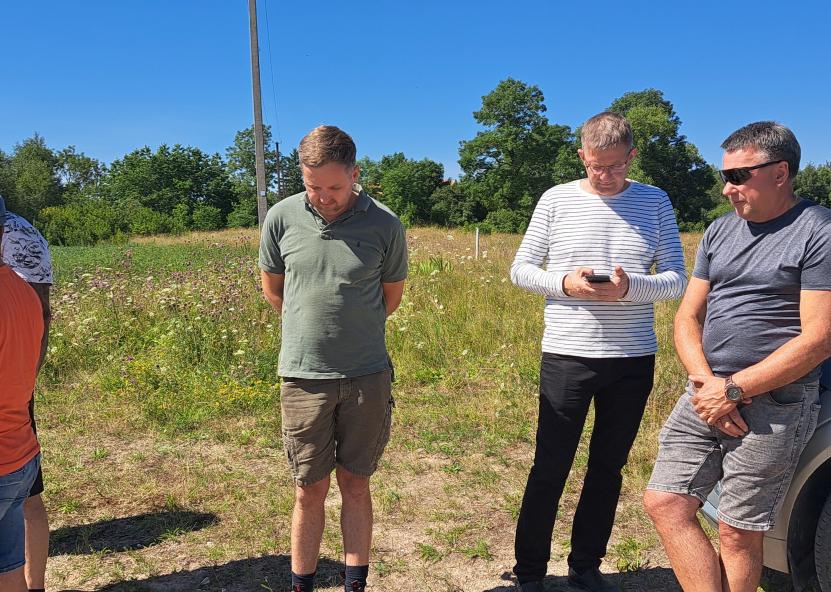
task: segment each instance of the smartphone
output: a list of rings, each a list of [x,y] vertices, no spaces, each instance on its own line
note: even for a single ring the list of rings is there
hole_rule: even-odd
[[[610,275],[600,274],[591,274],[586,276],[585,275],[586,280],[590,283],[601,283],[610,282],[611,280]]]

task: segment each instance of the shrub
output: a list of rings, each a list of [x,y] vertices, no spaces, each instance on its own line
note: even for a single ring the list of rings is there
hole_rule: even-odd
[[[115,209],[110,203],[98,200],[91,200],[84,202],[78,202],[60,206],[49,207],[42,210],[39,215],[44,236],[52,245],[75,246],[92,245],[103,240],[109,239],[121,230],[121,222]]]
[[[187,203],[179,202],[173,209],[171,215],[171,232],[178,234],[185,232],[192,227],[192,221],[190,209]]]
[[[499,209],[488,214],[482,226],[486,232],[515,233],[522,233],[526,230],[528,223],[528,215],[520,211],[505,209]]]
[[[223,216],[221,210],[216,207],[199,203],[193,209],[192,217],[194,230],[208,231],[217,230],[223,227]]]
[[[229,227],[252,227],[257,226],[258,222],[257,204],[255,196],[243,196],[234,206],[233,210],[229,214],[227,218],[227,223]]]
[[[171,231],[171,220],[169,216],[143,206],[137,206],[130,212],[129,221],[129,230],[135,234],[145,235],[165,233]]]

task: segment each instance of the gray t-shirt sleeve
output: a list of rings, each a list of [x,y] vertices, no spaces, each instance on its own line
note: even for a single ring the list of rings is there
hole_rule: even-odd
[[[261,236],[259,254],[259,265],[260,269],[269,273],[278,274],[285,274],[285,264],[282,257],[280,249],[279,242],[282,232],[282,226],[274,208],[272,208],[269,212],[263,225]]]
[[[831,222],[818,228],[807,247],[801,277],[801,289],[824,291],[831,290]]]
[[[710,280],[710,273],[709,268],[710,264],[709,255],[709,247],[711,232],[715,224],[714,222],[705,232],[699,244],[696,256],[694,268],[692,274],[693,277],[708,281]]]
[[[396,219],[397,222],[391,235],[390,242],[382,264],[381,273],[381,282],[386,283],[398,282],[406,279],[408,271],[408,257],[405,231],[402,223]]]

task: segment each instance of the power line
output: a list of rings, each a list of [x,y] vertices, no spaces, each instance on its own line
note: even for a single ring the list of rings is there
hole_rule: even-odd
[[[279,142],[281,136],[277,106],[276,90],[273,63],[273,55],[271,47],[271,39],[269,21],[269,15],[268,0],[263,0],[265,4],[265,9],[267,36],[267,40],[269,56],[269,65],[272,90],[272,95],[275,129],[274,139]]]

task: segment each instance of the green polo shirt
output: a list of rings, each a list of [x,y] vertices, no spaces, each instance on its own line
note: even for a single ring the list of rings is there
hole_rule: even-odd
[[[278,371],[284,377],[323,379],[361,376],[389,369],[385,340],[386,312],[381,284],[405,280],[407,273],[407,249],[403,225],[394,213],[360,189],[355,205],[335,221],[328,223],[310,205],[305,192],[286,198],[269,209],[261,234],[259,267],[266,272],[285,275],[282,314],[282,339]]]

